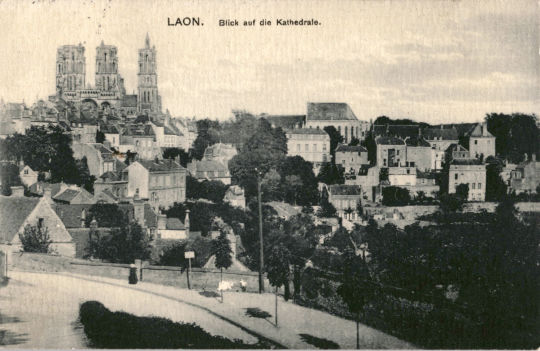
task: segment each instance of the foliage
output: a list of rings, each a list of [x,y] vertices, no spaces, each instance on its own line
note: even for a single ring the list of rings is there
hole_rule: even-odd
[[[501,113],[491,113],[486,115],[485,119],[487,123],[488,130],[495,138],[496,153],[502,157],[507,159],[512,163],[518,163],[523,161],[525,152],[530,157],[533,153],[540,154],[540,131],[536,123],[537,119],[537,115],[530,115],[519,113],[514,113],[510,115]]]
[[[89,241],[87,252],[87,256],[101,259],[115,263],[133,263],[135,259],[139,259],[144,260],[150,258],[150,239],[145,230],[135,223],[130,223],[121,227],[116,227],[111,230],[110,234],[102,236],[98,231],[93,231]]]
[[[486,201],[500,201],[506,196],[507,192],[507,186],[500,176],[500,174],[504,166],[503,165],[502,161],[493,157],[488,157],[486,160]]]
[[[128,222],[128,218],[127,214],[122,211],[120,207],[116,204],[97,203],[97,204],[92,205],[89,209],[85,219],[87,228],[89,227],[92,220],[96,220],[99,227],[104,227],[108,228],[113,227],[120,227],[125,226]]]
[[[365,147],[367,149],[368,153],[368,159],[370,163],[370,165],[375,165],[376,163],[376,147],[375,136],[374,136],[372,131],[368,131],[365,138],[361,143],[361,145]]]
[[[312,345],[319,349],[340,349],[339,344],[327,339],[316,337],[312,335],[308,334],[299,334],[299,335],[303,341]]]
[[[456,195],[464,201],[467,201],[469,192],[469,184],[458,184],[456,187]]]
[[[316,204],[318,200],[318,181],[313,172],[313,166],[311,162],[305,161],[301,156],[289,156],[282,160],[278,166],[278,171],[281,176],[283,193],[285,201],[294,205],[298,204],[303,206]]]
[[[207,147],[217,143],[220,141],[220,126],[218,121],[214,121],[209,119],[205,119],[196,121],[197,131],[197,137],[193,143],[193,157],[198,160],[202,159],[202,158]]]
[[[359,313],[374,295],[374,288],[371,282],[371,279],[367,264],[361,257],[360,255],[357,256],[353,250],[348,250],[344,253],[345,257],[343,267],[342,278],[342,282],[337,291],[337,292],[347,305],[350,311],[355,314]]]
[[[211,335],[203,329],[195,324],[179,323],[163,318],[155,317],[139,317],[123,312],[112,312],[99,302],[95,301],[89,301],[82,303],[79,312],[79,318],[84,328],[84,332],[94,348],[116,349],[120,348],[131,349],[141,349],[145,348],[160,349],[235,349],[269,348],[269,345],[261,344],[246,344],[240,340],[232,341],[224,337]]]
[[[2,162],[0,165],[0,177],[1,191],[2,195],[7,196],[11,196],[11,186],[16,186],[22,185],[22,183],[19,174],[19,167],[15,164],[6,162]]]
[[[325,132],[326,131],[330,138],[330,153],[332,157],[332,163],[335,163],[335,151],[337,147],[340,143],[343,143],[343,137],[334,126],[327,126],[323,128]]]
[[[279,201],[283,199],[283,195],[281,189],[281,176],[273,167],[265,174],[261,181],[261,190],[264,195],[265,201],[270,201],[277,200]]]
[[[220,233],[218,237],[213,241],[212,246],[212,251],[215,256],[215,264],[216,268],[221,269],[225,269],[229,268],[232,264],[232,252],[230,240],[228,239],[227,234],[224,229],[220,229]]]
[[[335,217],[337,214],[336,208],[330,203],[329,198],[328,191],[325,189],[321,192],[320,207],[317,213],[318,218],[319,217]]]
[[[448,214],[456,212],[461,211],[465,202],[464,199],[456,194],[443,194],[439,196],[439,204],[440,210],[442,214]]]
[[[258,118],[252,114],[244,110],[233,110],[234,119],[229,120],[221,123],[221,141],[224,143],[233,144],[240,150],[242,150],[244,146],[251,137],[256,131],[259,123]]]
[[[53,242],[50,238],[48,228],[37,225],[36,226],[26,225],[24,229],[24,232],[19,234],[19,238],[25,252],[49,253],[50,245]]]
[[[180,163],[183,167],[187,167],[187,163],[191,162],[191,155],[184,150],[184,149],[176,147],[168,147],[170,148],[165,148],[163,151],[163,158],[166,159],[176,159],[178,156],[180,159]]]
[[[393,119],[387,116],[382,115],[376,118],[373,124],[378,125],[387,125],[385,124],[392,125],[418,125],[422,128],[430,127],[431,126],[427,123],[423,122],[417,122],[413,120],[407,118],[403,119]]]
[[[187,174],[186,181],[186,197],[189,199],[207,199],[215,203],[221,202],[228,188],[223,182],[215,180],[206,180],[200,181],[193,177]]]
[[[410,194],[408,189],[395,186],[382,187],[382,204],[386,206],[404,206],[409,204],[411,200]]]
[[[344,169],[340,165],[336,165],[331,162],[327,162],[322,164],[319,173],[317,177],[318,181],[328,185],[335,184],[344,184],[345,180],[344,179]]]
[[[353,137],[350,142],[349,145],[350,146],[356,146],[360,145],[360,141],[357,137]]]
[[[98,130],[96,133],[96,143],[101,143],[101,144],[106,140],[105,135],[102,131]]]
[[[18,161],[23,160],[26,165],[30,166],[34,171],[51,173],[51,182],[64,182],[72,184],[81,184],[76,164],[73,156],[73,152],[70,145],[71,141],[70,135],[64,132],[60,127],[56,126],[42,127],[33,126],[28,129],[24,135],[16,133],[8,137],[1,142],[2,155],[9,160]]]
[[[289,284],[289,280],[290,260],[291,254],[288,248],[282,243],[278,243],[277,245],[271,247],[268,254],[266,256],[265,269],[266,267],[267,275],[268,279],[271,285],[275,287],[280,287],[284,285]]]
[[[158,263],[159,265],[168,266],[174,266],[181,267],[185,269],[188,267],[188,261],[184,256],[184,252],[189,251],[194,251],[195,255],[194,259],[192,259],[192,267],[202,267],[206,264],[212,253],[212,242],[210,239],[200,236],[190,237],[187,241],[177,242],[163,249],[163,251],[160,255]]]
[[[80,185],[86,190],[91,193],[94,193],[93,187],[96,180],[95,176],[91,175],[87,163],[87,159],[85,155],[81,160],[76,160],[76,165],[78,173],[79,179],[78,185]]]
[[[260,118],[258,127],[256,131],[248,140],[241,151],[229,161],[229,169],[234,182],[244,188],[247,197],[252,197],[257,195],[257,175],[263,176],[273,168],[277,168],[278,165],[285,156],[287,152],[287,140],[285,134],[281,128],[273,128],[268,121]]]

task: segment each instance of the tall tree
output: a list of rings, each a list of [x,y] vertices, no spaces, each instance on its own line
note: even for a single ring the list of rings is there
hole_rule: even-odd
[[[288,156],[278,165],[278,172],[280,173],[283,185],[285,200],[290,203],[302,205],[312,205],[317,203],[318,199],[318,181],[313,172],[313,166],[311,162],[305,161],[301,156]]]
[[[225,228],[220,228],[220,233],[218,237],[213,241],[212,250],[215,256],[215,267],[220,269],[220,282],[223,283],[223,269],[229,268],[232,264],[232,250],[230,246],[231,244],[224,229]],[[220,289],[221,293],[221,299],[223,303],[223,289]]]
[[[278,326],[278,289],[282,286],[289,285],[289,270],[291,253],[283,243],[280,243],[275,246],[271,247],[270,253],[266,255],[266,263],[265,267],[267,272],[268,279],[271,285],[275,287],[275,325]]]
[[[324,127],[324,129],[328,134],[330,138],[330,153],[332,157],[332,161],[334,164],[335,160],[335,150],[339,144],[343,142],[343,136],[339,133],[335,127],[331,126],[326,126],[328,127]]]
[[[220,140],[220,126],[218,121],[214,121],[209,119],[204,119],[202,120],[197,120],[196,124],[197,126],[197,137],[193,143],[193,157],[199,160],[203,157],[205,149],[209,146],[218,143]]]

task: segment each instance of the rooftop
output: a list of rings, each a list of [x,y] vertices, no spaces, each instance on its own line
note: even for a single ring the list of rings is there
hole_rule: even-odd
[[[405,143],[402,139],[395,137],[381,136],[383,137],[377,137],[376,140],[376,144],[383,145],[405,145]]]
[[[138,160],[134,162],[140,164],[150,172],[156,172],[173,171],[185,169],[180,164],[175,161],[168,159],[170,160],[158,161],[159,162],[148,160]]]
[[[0,217],[0,243],[11,242],[24,222],[40,201],[40,198],[32,197],[14,197],[0,196],[0,213],[2,214]]]
[[[373,125],[373,132],[375,136],[389,136],[398,137],[404,139],[408,137],[417,137],[420,132],[420,125],[394,125],[387,124],[383,125]]]
[[[358,120],[354,113],[351,109],[347,103],[317,103],[309,102],[307,106],[307,120]]]
[[[284,129],[292,129],[301,127],[305,123],[306,115],[262,115],[262,117],[266,119],[275,127],[280,127]]]
[[[422,134],[426,140],[458,140],[458,132],[456,128],[452,126],[451,128],[427,128],[422,131]]]
[[[321,129],[313,128],[301,128],[297,129],[290,129],[286,130],[286,134],[290,134],[315,135],[328,135],[327,132]]]
[[[329,188],[329,193],[332,195],[361,195],[361,187],[357,185],[331,185],[327,188]]]
[[[360,153],[363,152],[367,152],[367,149],[364,147],[360,145],[354,146],[352,146],[344,144],[339,144],[336,149],[335,151],[338,152],[356,152]]]

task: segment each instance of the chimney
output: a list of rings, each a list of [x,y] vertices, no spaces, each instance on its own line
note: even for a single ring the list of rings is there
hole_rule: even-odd
[[[188,208],[185,213],[184,225],[186,233],[186,237],[189,238],[190,228],[190,219],[189,215],[190,211]]]
[[[22,186],[11,186],[12,197],[24,197],[24,187]]]
[[[142,227],[145,227],[144,208],[144,203],[143,201],[138,199],[139,198],[134,198],[133,202],[134,216],[135,221]]]
[[[43,196],[49,204],[53,204],[54,203],[52,197],[52,191],[50,186],[46,186],[48,187],[44,187],[43,194]]]
[[[160,212],[158,215],[157,222],[157,228],[158,230],[162,230],[166,229],[167,218],[164,214]]]
[[[536,162],[536,153],[532,153],[531,156],[531,160],[532,162]]]

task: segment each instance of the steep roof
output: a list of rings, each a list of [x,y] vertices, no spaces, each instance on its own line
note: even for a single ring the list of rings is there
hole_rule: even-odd
[[[380,137],[376,138],[376,144],[383,145],[405,145],[405,143],[402,139],[395,137],[390,137],[382,136],[384,137]]]
[[[344,144],[339,144],[336,149],[335,151],[338,152],[355,152],[359,153],[363,152],[367,152],[367,149],[364,147],[360,145],[354,146],[352,146]]]
[[[138,160],[134,162],[138,162],[140,164],[149,171],[152,172],[162,172],[180,170],[184,169],[184,167],[183,167],[175,161],[171,160],[158,161],[157,164],[155,161],[149,160]]]
[[[306,115],[263,115],[262,117],[266,119],[275,127],[280,127],[284,129],[292,129],[301,127],[305,123]]]
[[[329,193],[332,195],[361,195],[361,187],[357,185],[331,185],[327,188],[329,188]]]
[[[200,161],[195,161],[195,164],[197,172],[206,172],[210,171],[227,172],[229,168],[222,163],[218,161],[212,160],[204,160],[204,159]]]
[[[128,124],[130,125],[126,125],[126,127],[123,133],[123,135],[130,136],[155,136],[155,134],[151,126],[147,124],[143,125],[133,124]]]
[[[478,123],[469,131],[468,136],[471,137],[478,137],[491,138],[495,137],[487,130],[487,124],[483,123]]]
[[[328,135],[328,133],[322,129],[312,128],[301,128],[297,129],[290,129],[286,130],[286,134],[292,134],[311,135]]]
[[[426,140],[421,137],[410,137],[412,138],[407,138],[405,141],[407,146],[416,147],[431,147],[431,146]]]
[[[317,103],[309,102],[307,106],[307,120],[358,120],[354,113],[347,103]]]
[[[383,125],[373,125],[373,132],[375,136],[389,136],[398,137],[404,139],[408,137],[415,137],[419,135],[420,127],[419,125],[392,125],[387,124]]]
[[[100,131],[104,133],[111,134],[119,134],[119,130],[118,129],[115,125],[109,124],[101,124],[100,127]]]
[[[423,135],[425,139],[430,140],[458,140],[458,132],[456,128],[452,126],[451,128],[427,128],[422,131],[422,135]]]
[[[5,242],[3,243],[11,242],[26,219],[35,208],[39,202],[41,198],[29,197],[9,197],[0,195],[0,242]]]
[[[185,228],[184,224],[180,221],[180,219],[173,217],[169,218],[167,218],[166,227],[166,229],[171,230],[180,230],[185,229]]]

